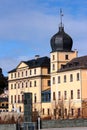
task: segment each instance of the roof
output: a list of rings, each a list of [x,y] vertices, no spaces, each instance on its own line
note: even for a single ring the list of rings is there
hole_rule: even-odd
[[[78,57],[73,59],[66,64],[67,65],[62,65],[61,69],[57,72],[59,72],[72,70],[81,69],[87,69],[87,56],[81,56],[83,57]]]
[[[39,58],[31,60],[24,62],[25,63],[29,66],[29,68],[42,67],[46,67],[50,65],[50,58],[46,57],[43,57]]]
[[[8,102],[8,98],[4,97],[5,98],[0,98],[0,102],[6,102],[4,101]]]
[[[51,47],[52,48],[52,52],[59,51],[71,51],[73,43],[73,41],[71,37],[66,33],[64,31],[64,27],[60,26],[62,27],[59,27],[59,32],[58,32],[54,35],[53,36],[50,41]]]
[[[28,65],[31,70],[31,68],[42,67],[50,67],[50,58],[46,56],[45,57],[41,57],[39,58],[26,61],[21,61]],[[8,72],[8,73],[15,72],[16,72],[17,66],[16,68]]]
[[[47,93],[51,91],[49,87],[48,89],[42,91],[42,93]]]

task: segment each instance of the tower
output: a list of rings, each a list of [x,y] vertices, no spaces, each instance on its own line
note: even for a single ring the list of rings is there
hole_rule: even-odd
[[[51,74],[57,72],[57,70],[59,70],[62,66],[63,65],[65,64],[72,59],[76,57],[77,57],[77,53],[76,49],[75,51],[72,50],[73,42],[72,38],[66,33],[65,33],[64,29],[64,25],[62,23],[62,17],[63,15],[61,9],[60,11],[60,15],[61,21],[59,27],[59,31],[55,34],[53,35],[50,41],[50,43],[52,51],[50,54],[51,58]]]
[[[71,60],[72,60],[72,59],[77,57],[77,53],[76,49],[75,51],[72,50],[73,42],[72,38],[66,33],[65,34],[64,27],[64,26],[62,22],[62,16],[63,18],[62,10],[60,10],[60,23],[58,32],[51,37],[50,43],[52,51],[51,51],[50,55],[51,63],[50,62],[51,66],[51,97],[52,107],[56,106],[55,105],[56,100],[57,98],[57,94],[58,96],[56,89],[58,88],[57,84],[58,80],[58,70]],[[54,112],[55,114],[55,111]]]

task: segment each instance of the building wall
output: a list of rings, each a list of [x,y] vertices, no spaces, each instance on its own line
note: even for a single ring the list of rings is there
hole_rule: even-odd
[[[58,75],[56,75],[55,80],[56,78],[55,83],[55,89],[54,86],[51,86],[52,90],[51,89],[52,98],[51,96],[52,108],[53,110],[59,107],[60,110],[62,104],[63,108],[61,109],[67,109],[67,115],[69,110],[71,114],[71,110],[72,108],[74,112],[73,114],[74,116],[77,112],[78,111],[76,110],[80,108],[81,110],[81,103],[82,99],[81,92],[82,88],[81,83],[82,82],[81,77],[78,78],[80,79],[78,81],[77,78],[77,74],[79,74],[79,76],[80,76],[80,71],[81,70],[71,70],[73,71],[62,72],[58,73]],[[72,73],[73,77],[72,81],[70,81],[70,76]],[[58,76],[60,77],[60,83],[58,83]],[[71,99],[71,91],[73,91],[73,96]],[[66,76],[66,80],[64,83],[64,76]],[[79,98],[78,95],[78,89],[79,91]],[[52,93],[55,93],[55,97],[54,99],[54,94]],[[60,92],[60,96],[59,98],[59,94]],[[67,92],[66,93],[66,94],[63,93]],[[54,116],[54,113],[53,114]]]
[[[42,103],[42,117],[51,117],[52,113],[51,108],[51,102],[47,102],[49,103]]]
[[[59,70],[60,69],[62,64],[64,65],[65,64],[74,58],[78,57],[77,56],[77,51],[72,51],[74,52],[54,52],[50,53],[51,63],[51,73],[53,73]],[[53,64],[56,66],[54,68],[56,69],[53,69]],[[66,57],[67,56],[69,57]]]
[[[81,71],[82,83],[81,81],[82,87],[82,100],[83,100],[87,99],[87,69],[85,69]]]
[[[32,94],[32,103],[33,105],[32,109],[33,111],[36,110],[39,112],[41,111],[41,105],[42,107],[41,98],[41,91],[51,88],[50,87],[48,84],[49,79],[50,81],[50,74],[48,72],[48,67],[44,67],[30,68],[25,63],[21,62],[17,67],[15,71],[14,72],[10,72],[8,76],[9,78],[8,77],[9,93],[9,111],[12,111],[14,106],[14,110],[16,110],[20,109],[22,113],[24,111],[23,102],[23,93],[26,92],[31,92]],[[17,99],[20,98],[20,101]],[[13,102],[12,100],[11,98],[13,98]]]

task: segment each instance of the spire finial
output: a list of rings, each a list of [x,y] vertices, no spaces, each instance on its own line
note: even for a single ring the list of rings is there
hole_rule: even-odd
[[[62,9],[60,9],[60,26],[62,27],[63,26],[62,23],[62,18],[63,16]]]

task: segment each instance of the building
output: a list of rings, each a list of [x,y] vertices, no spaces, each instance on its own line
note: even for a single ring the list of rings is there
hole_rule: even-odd
[[[72,50],[73,42],[72,38],[66,33],[65,34],[63,23],[62,25],[62,21],[59,27],[59,31],[52,37],[50,42],[52,50],[51,54],[50,52],[50,57],[51,63],[50,61],[51,67],[51,101],[52,109],[51,107],[53,119],[54,118],[75,118],[84,116],[85,115],[82,105],[83,107],[83,101],[87,99],[87,91],[86,87],[87,83],[87,56],[79,57],[78,58],[78,54],[77,50]],[[85,112],[87,110],[86,108]]]
[[[38,114],[41,114],[42,112],[42,110],[46,109],[46,107],[49,109],[49,106],[50,104],[47,105],[47,102],[50,102],[50,58],[46,57],[39,57],[38,55],[34,57],[36,58],[28,61],[21,61],[17,67],[9,72],[8,76],[9,92],[9,111],[17,111],[24,112],[24,101],[23,103],[24,93],[27,92],[31,92],[32,94],[32,102],[33,106],[32,110],[34,111],[38,111]],[[43,106],[43,104],[46,105],[46,106]]]
[[[15,110],[14,111],[20,110],[19,111],[21,112],[25,111],[24,110],[23,105],[23,93],[27,92],[31,92],[33,96],[32,97],[32,103],[33,107],[32,109],[33,111],[37,111],[40,116],[43,117],[60,118],[70,118],[87,117],[86,110],[87,112],[87,86],[86,88],[87,82],[87,56],[78,57],[78,51],[76,50],[72,50],[73,42],[72,38],[64,31],[64,27],[61,20],[61,24],[59,26],[59,31],[54,35],[52,37],[50,41],[51,48],[52,50],[50,54],[50,58],[46,57],[40,57],[37,55],[34,59],[27,61],[21,61],[19,65],[14,69],[10,71],[9,70],[8,76],[9,96],[9,111]]]
[[[8,112],[8,91],[6,90],[4,90],[4,93],[0,94],[0,112]]]

